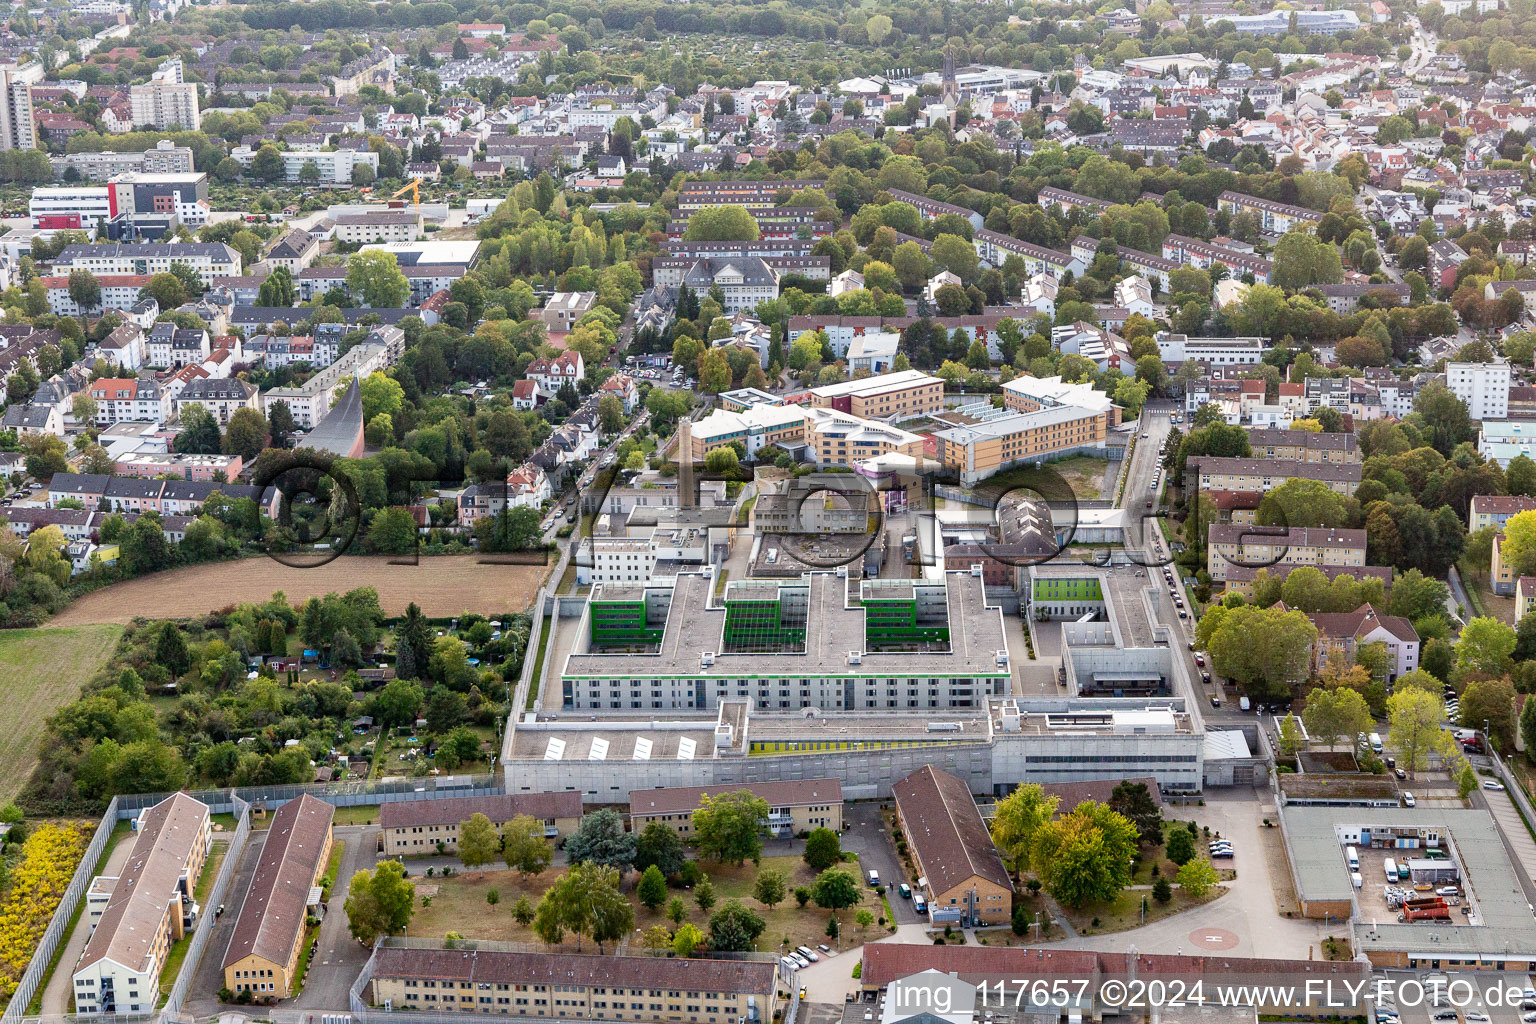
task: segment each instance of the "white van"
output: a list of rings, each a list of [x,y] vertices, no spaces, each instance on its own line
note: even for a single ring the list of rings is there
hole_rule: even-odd
[[[1348,846],[1345,851],[1348,864],[1351,871],[1358,872],[1360,865],[1360,860],[1357,847],[1353,846]]]
[[[879,876],[876,870],[871,869],[867,873],[868,882],[869,886],[874,887],[879,886],[880,882]]]
[[[1372,751],[1379,754],[1383,751],[1383,744],[1380,735],[1373,731],[1369,736],[1369,741]]]
[[[1363,877],[1359,871],[1352,871],[1350,876],[1354,889],[1362,889],[1363,885]]]
[[[1396,863],[1392,858],[1388,858],[1384,861],[1383,868],[1384,874],[1388,883],[1395,884],[1399,881],[1399,877]]]

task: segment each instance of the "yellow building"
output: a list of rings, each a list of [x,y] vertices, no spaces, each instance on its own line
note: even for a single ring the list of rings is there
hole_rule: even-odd
[[[630,792],[630,830],[639,834],[650,822],[659,821],[685,836],[693,834],[692,814],[701,806],[706,795],[716,799],[723,794],[745,790],[765,800],[770,807],[766,827],[775,835],[800,835],[817,828],[842,829],[843,796],[840,781],[834,778],[752,783],[738,786],[698,787],[676,787],[657,789],[635,789]]]
[[[1329,433],[1271,427],[1247,429],[1254,458],[1291,462],[1360,464],[1364,459],[1356,437],[1353,433]]]
[[[492,796],[387,802],[380,807],[380,826],[386,855],[393,857],[437,853],[440,843],[445,851],[456,850],[460,825],[477,813],[484,814],[499,831],[518,815],[527,815],[541,822],[549,839],[567,836],[573,833],[582,815],[581,793],[573,791],[521,793]]]
[[[1515,596],[1515,622],[1519,623],[1532,608],[1533,602],[1536,602],[1536,577],[1528,576],[1522,576],[1517,580]]]
[[[774,961],[705,960],[628,956],[538,953],[381,947],[375,956],[370,1003],[400,1009],[460,1013],[471,1012],[547,1019],[636,1022],[644,1024],[761,1024],[772,1021],[777,965]]]
[[[940,461],[958,471],[964,484],[971,484],[1014,465],[1041,462],[1077,451],[1103,453],[1110,429],[1119,423],[1119,410],[1108,396],[1087,384],[1067,384],[1059,377],[1044,378],[1022,377],[1003,384],[1005,413],[990,411],[979,416],[958,412],[937,417],[956,425],[935,434]]]
[[[737,412],[728,412],[718,408],[702,419],[687,425],[690,457],[693,462],[703,462],[708,452],[741,441],[749,457],[765,446],[802,442],[805,434],[805,413],[800,406],[757,405]]]
[[[284,803],[275,813],[224,958],[224,986],[233,993],[249,992],[258,998],[289,998],[303,945],[312,889],[320,884],[332,850],[334,806],[305,794]]]
[[[940,411],[944,404],[944,385],[942,380],[916,370],[905,370],[843,382],[811,389],[812,403],[815,407],[833,409],[867,419],[887,419],[902,420]]]
[[[1186,484],[1192,473],[1198,471],[1198,487],[1203,491],[1267,491],[1281,486],[1289,479],[1306,479],[1320,482],[1335,492],[1346,496],[1353,495],[1362,479],[1362,467],[1357,463],[1288,461],[1277,459],[1202,457],[1190,459],[1186,471]]]
[[[1505,596],[1514,595],[1516,587],[1516,577],[1513,565],[1504,560],[1502,550],[1505,536],[1501,531],[1493,539],[1489,583],[1494,593]]]
[[[1229,570],[1235,566],[1252,568],[1269,567],[1272,575],[1281,567],[1292,567],[1300,565],[1354,567],[1365,565],[1366,535],[1365,530],[1294,527],[1283,533],[1274,528],[1214,523],[1208,527],[1207,548],[1207,568],[1213,580],[1225,582]]]
[[[928,764],[892,785],[899,827],[907,839],[918,874],[926,881],[926,896],[931,919],[934,926],[957,923],[966,926],[1004,925],[1012,918],[1012,884],[965,782]]]
[[[828,408],[813,407],[802,410],[805,418],[804,440],[813,450],[816,463],[821,466],[851,466],[866,459],[896,453],[918,458],[924,454],[924,440],[920,435]]]

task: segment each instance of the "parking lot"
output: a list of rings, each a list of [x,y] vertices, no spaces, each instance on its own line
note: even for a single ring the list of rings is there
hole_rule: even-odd
[[[1530,1024],[1521,1020],[1523,1016],[1536,1012],[1536,999],[1525,999],[1523,993],[1516,993],[1514,1000],[1506,999],[1509,990],[1530,988],[1532,984],[1527,975],[1511,972],[1435,972],[1429,973],[1387,971],[1381,974],[1389,987],[1410,980],[1428,985],[1432,981],[1439,981],[1445,996],[1440,1005],[1434,1005],[1427,995],[1422,1003],[1409,1002],[1415,991],[1411,985],[1403,990],[1403,998],[1387,1005],[1387,1012],[1396,1012],[1396,1024]],[[1379,1010],[1376,1015],[1379,1024],[1393,1024],[1391,1016],[1381,1022]]]

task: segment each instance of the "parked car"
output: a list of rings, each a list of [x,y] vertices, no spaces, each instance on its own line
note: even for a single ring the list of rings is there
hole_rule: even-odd
[[[819,954],[804,945],[797,947],[796,952],[803,958],[813,963],[819,962],[820,958]]]
[[[898,886],[898,893],[902,899],[911,899],[911,888],[905,883],[900,883]]]
[[[1482,789],[1493,791],[1504,791],[1505,787],[1502,783],[1492,780],[1483,781]]]

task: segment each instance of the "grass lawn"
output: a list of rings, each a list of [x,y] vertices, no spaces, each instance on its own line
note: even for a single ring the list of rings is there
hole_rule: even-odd
[[[339,871],[346,845],[345,840],[333,840],[331,853],[325,870],[322,874],[322,901],[327,901],[337,878],[337,872]]]
[[[296,968],[290,998],[300,994],[315,947],[315,938],[319,929],[319,925],[311,925],[306,927],[302,940],[301,953]]]
[[[1145,923],[1163,919],[1215,899],[1227,891],[1228,886],[1218,885],[1203,899],[1194,899],[1175,886],[1172,899],[1165,905],[1153,899],[1149,890],[1125,890],[1114,900],[1107,903],[1090,903],[1079,909],[1063,907],[1063,912],[1079,934],[1095,934],[1125,931],[1142,926],[1142,899],[1146,899]]]
[[[83,897],[75,907],[41,981],[26,1012],[28,1016],[41,1014],[42,1001],[52,975],[69,943],[73,930],[77,925],[86,904]],[[127,820],[120,820],[113,828],[94,867],[93,876],[103,872],[114,849],[125,838],[132,834],[131,823]]]
[[[23,787],[36,764],[38,743],[47,721],[59,707],[77,698],[84,683],[106,662],[122,632],[120,625],[90,625],[67,628],[16,629],[0,632],[0,679],[7,680],[5,693],[13,726],[0,733],[0,805],[11,802]]]
[[[542,622],[539,635],[537,656],[535,662],[525,703],[525,710],[533,710],[538,699],[541,674],[546,655],[553,616],[541,616]]]
[[[348,825],[361,825],[372,824],[378,820],[380,812],[380,806],[376,804],[367,805],[339,806],[335,808],[333,824],[337,826]]]
[[[1108,464],[1107,459],[1084,456],[1075,456],[1056,462],[1047,463],[1043,468],[1047,471],[1056,473],[1063,479],[1078,499],[1100,499]],[[1003,471],[987,479],[988,489],[997,488],[1006,489],[1016,486],[1029,486],[1038,482],[1041,476],[1034,468],[1025,466]]]
[[[531,929],[521,926],[510,913],[520,894],[535,904],[563,871],[552,869],[523,881],[514,870],[467,871],[446,879],[428,878],[413,870],[412,879],[418,890],[418,907],[410,925],[412,936],[441,938],[449,931],[476,938],[503,941],[541,942]],[[728,899],[738,898],[765,920],[766,927],[758,942],[759,951],[774,951],[786,938],[791,946],[830,942],[825,933],[830,912],[810,904],[802,911],[793,898],[794,887],[810,885],[816,875],[798,856],[763,858],[762,869],[777,868],[786,871],[790,893],[785,902],[770,910],[749,896],[758,868],[750,863],[742,867],[703,863],[717,894],[716,909]],[[884,913],[877,893],[861,885],[861,904],[841,911],[845,947],[886,933],[875,924],[861,937],[853,920],[861,906],[879,917]],[[635,902],[635,925],[640,932],[657,924],[672,925],[662,911],[654,912]],[[688,890],[671,890],[669,896],[681,896],[690,911],[687,920],[707,933],[709,916],[698,908]],[[639,874],[631,871],[624,879],[624,888],[632,903]],[[493,888],[499,892],[499,903],[492,907],[485,897]],[[577,942],[570,935],[561,949],[574,952]],[[846,869],[858,876],[858,865],[849,863]],[[431,906],[421,906],[430,889]],[[593,943],[587,938],[582,947],[590,950]]]
[[[193,937],[193,930],[188,930],[183,937],[171,945],[159,981],[159,999],[164,1000],[173,986],[184,962]],[[204,904],[210,891],[229,846],[227,841],[216,839],[211,844],[210,850],[194,890],[194,900],[200,904]],[[209,913],[209,908],[202,905],[202,913]]]

